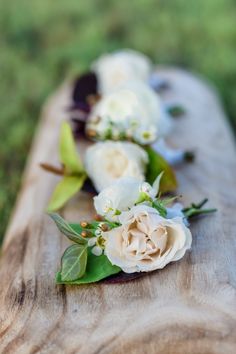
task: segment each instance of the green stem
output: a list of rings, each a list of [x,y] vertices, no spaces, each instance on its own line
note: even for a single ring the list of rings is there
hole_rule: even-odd
[[[204,215],[215,212],[218,210],[214,208],[215,209],[196,209],[192,208],[186,211],[184,211],[184,215],[188,218],[195,216]]]
[[[215,212],[218,210],[214,208],[210,209],[202,209],[202,208],[208,201],[208,199],[206,198],[201,201],[201,202],[197,204],[193,203],[190,206],[190,207],[185,208],[181,211],[184,213],[185,217],[189,218],[195,216],[203,215]]]
[[[193,202],[192,207],[193,207],[197,209],[201,209],[208,201],[208,199],[206,198],[202,200],[199,204],[194,204]]]

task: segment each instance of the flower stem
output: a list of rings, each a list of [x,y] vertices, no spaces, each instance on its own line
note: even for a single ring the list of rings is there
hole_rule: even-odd
[[[52,165],[45,163],[40,163],[40,167],[48,172],[54,173],[54,174],[62,176],[63,174],[64,176],[64,169],[63,165],[62,167],[56,167]]]
[[[203,206],[207,203],[208,199],[206,198],[199,203],[198,204],[192,203],[190,207],[185,208],[181,211],[184,213],[185,217],[189,218],[195,216],[203,215],[215,212],[218,210],[214,208],[208,209],[202,209]]]

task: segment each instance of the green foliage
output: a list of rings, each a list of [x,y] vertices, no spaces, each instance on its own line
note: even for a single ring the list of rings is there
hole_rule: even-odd
[[[119,267],[113,266],[105,255],[97,256],[91,253],[91,249],[88,247],[87,240],[81,236],[81,232],[87,230],[93,230],[92,234],[93,234],[99,223],[95,221],[95,222],[88,224],[86,229],[79,224],[68,224],[63,218],[56,213],[49,214],[56,224],[59,230],[72,241],[76,242],[75,244],[67,248],[64,253],[61,260],[61,270],[57,273],[56,280],[58,284],[83,284],[95,282],[122,271]]]
[[[41,106],[46,98],[66,76],[72,76],[87,68],[92,60],[104,51],[125,47],[131,47],[150,55],[154,62],[179,65],[198,72],[216,84],[223,98],[232,123],[236,126],[236,73],[235,56],[236,50],[235,1],[229,0],[175,0],[171,1],[141,0],[134,2],[123,0],[89,0],[85,1],[71,0],[59,0],[55,2],[46,0],[34,1],[24,0],[0,1],[0,71],[1,75],[0,86],[0,133],[5,138],[0,140],[0,221],[0,235],[3,235],[20,183],[21,172],[27,156]]]
[[[163,174],[160,181],[160,186],[159,190],[163,193],[173,191],[177,188],[177,182],[174,171],[161,155],[160,155],[150,147],[146,147],[146,150],[148,154],[149,160],[149,162],[146,174],[146,179],[150,184],[154,183],[158,175],[160,175],[163,171]]]
[[[59,214],[54,213],[50,213],[49,215],[53,220],[56,224],[59,230],[72,241],[77,242],[75,243],[83,245],[87,243],[86,239],[81,236],[80,233],[82,232],[83,228],[79,226],[81,225],[77,225],[76,228],[71,225],[64,220]]]
[[[77,151],[75,143],[70,125],[66,122],[62,123],[59,148],[60,152],[60,159],[63,166],[64,171],[64,175],[61,181],[57,185],[51,197],[48,207],[48,211],[55,211],[63,207],[65,203],[81,189],[87,176],[85,171],[81,160]]]
[[[54,211],[59,209],[73,196],[81,189],[86,178],[86,176],[80,176],[79,178],[76,176],[66,176],[62,178],[62,179],[57,185],[54,191],[53,192],[51,199],[48,206],[48,211]]]
[[[185,217],[189,219],[196,216],[205,215],[213,213],[217,211],[217,209],[216,208],[204,209],[203,210],[203,206],[208,202],[208,199],[203,199],[199,204],[193,203],[188,207],[185,208],[181,211],[184,213]]]
[[[56,224],[59,230],[72,241],[76,243],[66,249],[61,259],[61,266],[60,275],[62,281],[72,282],[77,279],[81,278],[84,274],[86,269],[87,263],[87,240],[82,237],[80,233],[81,233],[83,229],[79,224],[77,228],[71,227],[62,217],[57,214],[53,213],[49,214]]]
[[[82,278],[85,273],[85,271],[87,263],[87,247],[78,244],[74,244],[66,249],[62,257],[61,262],[61,270],[60,272],[62,281],[71,282],[75,281],[77,279]]]
[[[167,215],[167,211],[165,206],[162,202],[161,200],[157,200],[152,203],[152,207],[156,209],[162,217],[166,217]]]
[[[116,266],[111,264],[107,257],[105,255],[97,256],[93,255],[89,249],[88,252],[88,257],[86,270],[83,277],[77,279],[73,281],[67,281],[63,279],[62,272],[58,272],[56,278],[56,282],[59,284],[72,284],[77,285],[91,283],[96,282],[105,278],[106,278],[111,275],[121,272],[120,268]]]
[[[60,158],[61,162],[64,166],[66,175],[72,175],[83,174],[85,173],[82,162],[77,151],[75,143],[70,125],[66,122],[63,122],[62,125],[61,129],[60,144]]]

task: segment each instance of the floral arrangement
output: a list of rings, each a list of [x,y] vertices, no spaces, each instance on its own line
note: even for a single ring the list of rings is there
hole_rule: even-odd
[[[152,183],[157,175],[164,172],[160,187],[161,193],[173,191],[177,188],[177,182],[174,171],[162,156],[157,153],[149,146],[144,147],[127,141],[113,141],[109,140],[102,142],[97,142],[88,146],[82,160],[77,150],[70,125],[66,122],[63,122],[61,129],[60,143],[59,150],[60,154],[61,166],[57,167],[42,162],[41,166],[48,171],[62,176],[62,179],[55,188],[48,206],[48,211],[56,211],[65,205],[65,203],[83,187],[88,187],[88,180],[92,183],[93,189],[89,184],[89,191],[95,192],[99,192],[111,183],[120,178],[125,176],[134,177],[141,181],[147,180],[148,182]]]
[[[177,187],[177,181],[173,167],[178,163],[186,161],[193,161],[194,156],[191,151],[173,150],[166,142],[166,138],[174,128],[174,117],[184,114],[184,109],[177,104],[167,105],[163,102],[160,92],[168,87],[168,83],[158,77],[149,58],[142,54],[131,50],[124,50],[101,56],[91,66],[91,71],[83,74],[74,83],[69,110],[71,122],[62,123],[59,145],[60,166],[54,166],[45,162],[40,165],[47,171],[61,175],[61,180],[56,187],[49,202],[48,211],[58,227],[74,244],[67,249],[62,257],[61,268],[56,277],[57,283],[80,284],[95,282],[107,278],[114,280],[129,280],[141,274],[163,268],[169,263],[181,259],[191,246],[192,238],[188,222],[193,216],[211,213],[215,209],[203,209],[206,200],[198,204],[193,204],[187,208],[176,202],[177,196],[165,196],[166,193],[173,193]],[[94,206],[97,214],[94,220],[88,220],[75,224],[68,223],[54,212],[63,207],[81,188],[94,194]],[[86,149],[82,155],[78,150],[77,140],[83,140]]]
[[[72,124],[74,128],[73,135],[69,125],[63,124],[60,141],[60,154],[61,166],[57,167],[44,163],[40,164],[45,170],[64,176],[54,191],[48,209],[54,211],[59,209],[74,195],[82,188],[99,192],[115,179],[127,176],[135,177],[142,181],[147,180],[150,184],[161,171],[165,171],[160,187],[162,193],[174,191],[178,185],[172,166],[183,161],[192,161],[194,156],[192,152],[172,149],[166,144],[165,139],[173,128],[173,114],[183,112],[183,108],[176,106],[166,107],[157,91],[165,88],[168,84],[158,78],[149,59],[143,54],[130,50],[123,50],[110,54],[103,55],[91,65],[91,71],[81,75],[74,85],[72,92],[69,110]],[[79,156],[76,145],[77,140],[86,139],[88,146],[85,156]],[[99,158],[100,164],[96,164]]]
[[[131,50],[123,50],[114,53],[103,55],[91,65],[91,71],[84,74],[77,79],[75,83],[72,95],[72,103],[70,108],[75,125],[77,134],[85,133],[88,138],[99,140],[113,139],[116,140],[132,140],[142,145],[149,144],[165,136],[170,132],[172,125],[171,116],[177,116],[183,114],[184,110],[180,105],[173,104],[169,105],[164,105],[158,92],[164,88],[168,87],[168,84],[159,78],[156,74],[149,58],[142,54]]]
[[[100,217],[90,221],[83,221],[78,224],[69,224],[57,214],[50,214],[58,227],[74,244],[66,249],[62,257],[61,268],[56,277],[58,284],[82,284],[95,282],[119,273],[129,273],[149,272],[164,268],[168,263],[176,261],[182,258],[187,250],[191,247],[192,237],[188,224],[189,219],[195,215],[211,213],[215,209],[201,209],[207,200],[197,205],[193,204],[187,208],[183,208],[181,204],[175,203],[171,207],[167,206],[175,200],[174,198],[161,199],[158,195],[160,182],[162,174],[160,174],[151,186],[148,182],[140,182],[136,179],[131,177],[123,177],[104,189],[94,199],[94,207]]]

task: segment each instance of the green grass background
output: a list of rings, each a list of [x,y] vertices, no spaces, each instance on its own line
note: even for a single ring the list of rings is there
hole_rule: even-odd
[[[235,0],[138,0],[134,1],[120,0],[53,0],[0,0],[0,169],[0,240],[2,237],[19,187],[22,171],[29,149],[41,106],[46,98],[66,76],[75,74],[88,67],[90,61],[103,52],[123,47],[130,47],[145,52],[157,63],[174,64],[198,72],[213,82],[219,90],[229,116],[234,127],[236,126],[236,28],[235,24],[236,6]]]

